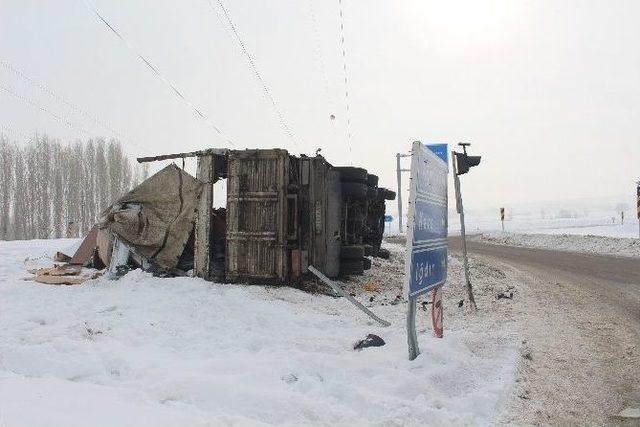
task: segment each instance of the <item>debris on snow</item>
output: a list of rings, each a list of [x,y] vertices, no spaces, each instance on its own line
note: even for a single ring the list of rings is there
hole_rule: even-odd
[[[359,350],[370,347],[380,347],[386,344],[382,338],[377,335],[373,334],[368,334],[366,338],[358,341],[353,346],[354,350]]]

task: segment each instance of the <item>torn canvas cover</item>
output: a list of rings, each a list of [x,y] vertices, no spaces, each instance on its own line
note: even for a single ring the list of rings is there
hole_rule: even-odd
[[[110,235],[115,234],[136,254],[144,258],[154,267],[164,270],[170,270],[176,267],[194,226],[197,205],[202,183],[173,164],[171,164],[146,180],[121,198],[103,213],[99,228]]]

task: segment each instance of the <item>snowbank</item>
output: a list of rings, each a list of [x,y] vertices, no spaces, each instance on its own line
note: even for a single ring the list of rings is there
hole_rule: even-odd
[[[445,339],[434,339],[424,310],[419,315],[421,356],[411,363],[407,359],[404,304],[370,304],[376,313],[392,322],[390,329],[377,326],[343,300],[285,288],[215,284],[192,278],[159,279],[137,270],[114,282],[102,278],[77,286],[49,286],[20,280],[25,274],[25,264],[51,263],[47,255],[74,242],[59,241],[0,242],[0,424],[39,426],[134,425],[166,426],[199,425],[430,425],[489,424],[498,413],[511,385],[518,356],[512,335],[501,327],[486,328],[487,322],[500,325],[485,313],[471,322],[457,305],[459,289],[452,287],[446,302]],[[381,335],[388,345],[355,352],[352,343],[370,333]],[[390,261],[375,261],[384,268],[401,261],[402,250],[395,250]],[[452,262],[453,278],[459,273],[459,264]]]
[[[477,240],[488,243],[549,249],[573,252],[601,254],[632,257],[640,257],[640,240],[629,238],[619,238],[589,235],[584,236],[563,234],[558,235],[505,233],[489,233],[471,237],[473,240]]]

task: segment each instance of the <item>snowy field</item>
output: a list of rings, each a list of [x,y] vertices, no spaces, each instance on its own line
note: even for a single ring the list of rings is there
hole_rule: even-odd
[[[623,238],[639,238],[639,228],[635,202],[635,187],[633,193],[623,196],[538,203],[505,205],[505,231],[510,233],[590,235]],[[499,206],[488,209],[466,209],[465,221],[468,234],[494,233],[502,232]],[[455,235],[460,233],[459,217],[455,210],[455,199],[449,198],[449,234]],[[398,231],[396,202],[387,202],[387,213],[395,219],[387,227],[387,233],[396,235]],[[624,210],[624,221],[620,215]]]
[[[28,268],[51,265],[50,254],[75,242],[66,240],[0,242],[0,426],[90,426],[313,425],[487,425],[499,415],[509,395],[520,354],[509,302],[495,300],[495,291],[509,287],[510,278],[487,266],[474,266],[478,305],[492,308],[473,315],[457,305],[463,294],[460,263],[451,259],[450,280],[445,292],[445,337],[437,340],[430,331],[429,310],[420,310],[418,319],[421,354],[413,363],[407,360],[405,321],[406,305],[400,296],[403,248],[391,244],[391,261],[374,260],[377,271],[346,284],[380,316],[393,322],[389,329],[378,326],[344,300],[285,288],[216,284],[189,278],[159,279],[135,270],[117,282],[101,278],[76,286],[51,286],[22,280]],[[354,351],[352,345],[369,333],[379,334],[387,343],[384,347]],[[358,285],[370,281],[384,289],[368,294]]]
[[[636,257],[640,257],[640,239],[635,238],[621,238],[590,235],[552,234],[553,235],[541,234],[530,234],[508,233],[494,232],[496,233],[486,233],[479,235],[470,237],[470,239],[487,243],[548,249],[563,251],[609,255]]]

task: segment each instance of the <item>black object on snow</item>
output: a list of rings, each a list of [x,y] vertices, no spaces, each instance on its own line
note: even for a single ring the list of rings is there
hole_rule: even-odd
[[[507,295],[506,293],[502,293],[502,292],[497,295],[497,299],[513,299],[513,292],[511,292]]]
[[[386,345],[385,341],[380,337],[374,334],[368,334],[366,338],[357,342],[354,346],[354,350],[360,350],[364,348],[371,347],[380,347]]]

